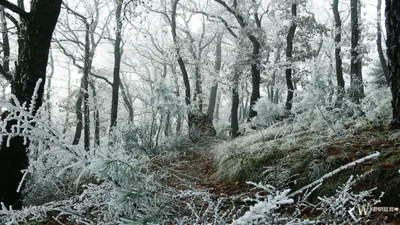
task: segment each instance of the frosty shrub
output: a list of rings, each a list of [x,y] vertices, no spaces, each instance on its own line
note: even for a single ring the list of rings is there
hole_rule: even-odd
[[[15,106],[4,99],[0,99],[0,104],[8,110],[9,114],[0,124],[1,132],[1,139],[6,136],[6,140],[14,136],[22,136],[30,141],[29,153],[30,167],[24,172],[25,196],[25,205],[38,205],[36,206],[26,206],[22,210],[16,211],[2,207],[0,211],[0,224],[31,223],[36,220],[46,219],[49,213],[58,215],[53,219],[57,220],[57,216],[65,216],[70,220],[85,224],[141,224],[161,221],[165,209],[161,212],[164,196],[160,186],[154,179],[154,175],[146,169],[148,157],[142,154],[140,147],[135,139],[137,133],[135,129],[131,129],[127,126],[116,128],[110,138],[110,142],[90,151],[85,151],[79,146],[70,145],[57,130],[41,114],[41,109],[33,116],[34,95],[28,108],[25,103],[21,104],[12,96]],[[5,129],[6,125],[9,120],[17,120],[16,124],[12,126],[11,132]]]
[[[113,134],[112,144],[107,146],[103,146],[96,151],[96,156],[91,159],[89,167],[99,180],[101,184],[111,188],[102,194],[106,196],[104,200],[108,204],[107,211],[99,211],[102,215],[103,220],[97,222],[105,221],[106,217],[112,219],[110,222],[118,220],[121,223],[143,224],[162,220],[164,211],[162,211],[165,197],[161,191],[161,187],[154,179],[154,174],[150,173],[146,168],[147,167],[149,158],[147,156],[140,154],[140,151],[135,151],[135,146],[127,145],[125,137],[124,129],[115,129]],[[86,196],[91,198],[91,194],[88,191]],[[95,186],[91,189],[98,190]],[[91,201],[86,201],[90,204]],[[113,215],[112,217],[106,215]]]
[[[156,150],[157,145],[157,141],[155,136],[155,132],[156,128],[155,128],[154,124],[144,121],[146,122],[133,124],[129,123],[125,123],[118,126],[114,128],[116,131],[111,134],[110,141],[113,143],[119,143],[124,150],[132,154],[146,154],[148,155],[154,153]]]
[[[376,188],[369,190],[356,193],[352,192],[352,188],[356,183],[358,179],[354,179],[354,176],[350,176],[347,182],[338,188],[333,196],[327,197],[319,197],[320,201],[317,206],[317,210],[322,211],[318,218],[324,218],[325,220],[329,220],[335,221],[336,224],[350,224],[355,223],[354,219],[348,211],[360,204],[364,204],[368,202],[368,198],[373,197],[373,192]],[[358,222],[366,222],[367,218],[361,217]],[[376,205],[380,200],[374,200],[371,205]],[[356,211],[353,212],[356,214]]]
[[[378,157],[380,154],[377,152],[340,167],[324,175],[319,179],[295,191],[288,189],[280,191],[270,185],[259,183],[247,182],[251,185],[261,191],[256,194],[255,198],[244,200],[250,200],[256,202],[244,215],[235,220],[232,224],[242,225],[253,224],[294,224],[298,225],[307,224],[339,224],[343,225],[356,223],[348,211],[358,204],[369,202],[368,199],[372,198],[372,193],[375,189],[355,193],[352,188],[363,176],[355,178],[351,176],[346,183],[339,187],[334,195],[327,197],[319,197],[320,202],[315,205],[309,204],[308,197],[317,189],[318,189],[325,180],[346,169],[348,169],[365,161]],[[301,212],[306,207],[321,211],[317,213],[318,217],[312,220],[304,217]],[[283,214],[281,210],[287,207],[295,208],[292,214],[287,213]],[[369,218],[367,217],[357,218],[358,223],[366,222]],[[379,203],[379,200],[372,200],[372,205]],[[296,201],[295,196],[299,196]]]
[[[29,138],[30,144],[28,150],[29,166],[24,172],[23,181],[20,183],[25,187],[23,192],[25,205],[39,205],[51,201],[64,199],[77,194],[79,183],[86,178],[87,172],[85,168],[87,153],[81,147],[69,145],[69,140],[65,140],[60,132],[47,119],[46,113],[41,107],[34,116],[33,111],[37,95],[34,94],[29,104],[27,103],[20,103],[15,96],[11,96],[13,104],[9,101],[1,98],[0,103],[1,107],[6,109],[8,114],[4,119],[0,121],[0,141],[4,136],[8,142],[3,144],[7,144],[12,137],[19,136],[23,137],[26,142]],[[11,131],[6,129],[7,123],[11,123]],[[35,92],[36,93],[40,83],[40,80],[36,86]],[[15,124],[11,121],[17,121]]]
[[[387,123],[391,118],[392,114],[391,101],[391,93],[389,87],[383,87],[381,88],[372,88],[366,91],[366,96],[362,99],[361,106],[364,113],[365,111],[365,116],[368,121],[377,124]]]
[[[281,104],[277,104],[273,103],[266,97],[261,97],[256,103],[253,110],[257,111],[257,116],[255,120],[254,121],[255,124],[259,126],[268,127],[272,125],[283,118],[285,116],[286,110],[284,110],[284,106]]]
[[[280,208],[285,205],[293,204],[295,201],[287,196],[291,189],[287,189],[282,191],[278,191],[273,187],[269,185],[257,184],[251,182],[247,182],[250,184],[266,192],[268,194],[265,196],[257,196],[256,194],[256,199],[244,199],[247,200],[256,201],[256,203],[242,216],[236,220],[231,224],[236,225],[259,224],[286,224],[290,220],[285,216],[276,211]]]
[[[243,206],[235,206],[234,201],[240,197],[234,196],[227,197],[221,196],[214,196],[208,192],[204,190],[189,190],[185,191],[182,191],[174,197],[176,198],[185,200],[186,207],[189,212],[179,217],[174,219],[174,224],[190,224],[201,225],[199,224],[216,225],[227,224],[231,221],[238,218],[243,212]]]

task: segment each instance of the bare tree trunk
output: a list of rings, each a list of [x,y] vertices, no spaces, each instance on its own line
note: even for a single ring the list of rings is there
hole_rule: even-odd
[[[84,149],[88,151],[90,150],[90,119],[89,98],[89,89],[88,91],[89,76],[91,69],[92,64],[92,60],[90,52],[90,47],[89,43],[90,43],[89,35],[90,25],[86,23],[86,27],[85,46],[85,63],[83,71],[82,84],[83,107],[84,117]]]
[[[360,37],[359,20],[359,0],[350,0],[351,14],[351,56],[350,89],[350,97],[354,102],[359,103],[364,96],[364,91],[362,75],[362,71],[361,56],[359,48]]]
[[[83,94],[82,85],[83,85],[81,80],[81,87],[79,91],[77,100],[75,106],[75,112],[77,119],[76,127],[74,137],[72,143],[72,145],[78,145],[81,137],[83,125],[83,117],[82,108]],[[82,77],[81,79],[83,79]]]
[[[123,100],[125,108],[127,109],[129,117],[129,122],[133,123],[134,121],[134,112],[132,104],[132,98],[129,92],[126,87],[125,87],[123,82],[120,82],[120,87]]]
[[[393,100],[392,99],[393,115],[393,119],[391,123],[393,129],[400,129],[400,16],[400,1],[396,0],[386,0],[386,16],[387,38],[387,47],[389,66],[389,75],[391,78],[391,88]]]
[[[19,31],[20,43],[19,41],[18,60],[15,71],[15,75],[11,87],[11,91],[16,97],[20,103],[29,102],[34,92],[38,81],[43,80],[39,86],[37,94],[36,104],[33,108],[33,114],[35,114],[43,102],[44,89],[45,85],[47,64],[52,35],[59,16],[61,5],[61,0],[32,0],[29,13],[22,8],[6,0],[0,0],[0,5],[18,14],[23,22],[21,25],[24,29]],[[3,202],[6,207],[12,206],[13,209],[19,209],[22,205],[20,192],[16,192],[22,177],[22,170],[26,169],[28,165],[27,148],[30,144],[29,140],[25,142],[23,137],[12,137],[8,145],[2,144],[0,152],[0,202]],[[10,121],[7,125],[7,130],[11,133],[11,126],[16,124],[18,121]],[[7,143],[7,137],[3,137],[3,143]]]
[[[380,61],[384,75],[387,86],[390,86],[390,79],[389,74],[388,67],[384,54],[382,46],[382,36],[381,17],[381,6],[382,0],[378,0],[377,7],[377,41],[376,39],[377,44],[377,48]]]
[[[121,11],[122,13],[123,0],[116,0],[116,10],[115,14],[116,18],[116,26],[115,33],[116,37],[114,45],[114,64],[113,75],[112,96],[111,111],[110,128],[111,128],[117,125],[116,124],[118,113],[119,94],[120,80],[120,69],[122,53],[121,48],[121,41],[122,37],[121,36],[122,24]]]
[[[238,88],[239,79],[239,75],[238,71],[235,71],[232,83],[232,96],[231,115],[231,120],[232,137],[236,137],[238,134],[239,129],[238,118],[239,97]]]
[[[5,10],[3,6],[0,6],[0,17],[2,36],[2,41],[3,58],[2,67],[0,67],[0,72],[3,76],[8,82],[12,82],[12,76],[10,73],[10,46],[8,32],[6,16],[6,14]]]
[[[343,76],[343,71],[341,53],[341,48],[342,42],[341,44],[342,38],[342,23],[339,10],[338,8],[339,0],[334,0],[333,3],[333,10],[335,21],[335,52],[336,72],[336,76],[337,84],[340,89],[338,95],[341,100],[342,96],[344,90],[345,84]]]
[[[291,10],[292,16],[292,24],[290,27],[287,37],[287,38],[286,61],[289,63],[293,63],[292,62],[293,40],[295,32],[297,26],[295,21],[295,17],[297,17],[297,4],[292,4]],[[288,90],[287,99],[285,105],[285,109],[287,110],[291,110],[292,106],[293,95],[294,89],[292,78],[292,70],[293,65],[291,64],[288,66],[291,68],[287,68],[285,73],[286,75],[286,82]]]
[[[219,114],[220,107],[221,97],[221,93],[217,94],[216,108],[215,111],[215,117],[214,117],[217,122],[219,121],[219,116],[220,112]]]
[[[96,85],[95,87],[94,81],[90,81],[89,84],[92,90],[92,96],[94,107],[93,111],[94,125],[94,147],[100,146],[100,119],[98,107],[97,98]]]
[[[208,118],[211,122],[213,120],[213,116],[215,109],[217,94],[218,86],[219,80],[218,82],[219,74],[221,69],[222,57],[222,35],[220,32],[218,35],[217,33],[216,46],[216,56],[214,69],[216,77],[214,80],[210,93],[209,102],[207,112]]]
[[[168,112],[166,118],[164,132],[164,134],[167,138],[170,134],[170,128],[171,118],[171,114],[172,113]]]
[[[275,88],[274,101],[272,101],[276,104],[280,103],[279,102],[279,88]]]

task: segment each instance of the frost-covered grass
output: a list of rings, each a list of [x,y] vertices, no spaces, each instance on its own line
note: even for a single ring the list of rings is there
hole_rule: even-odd
[[[220,179],[246,181],[258,191],[255,196],[215,196],[204,190],[193,189],[180,192],[159,182],[164,176],[164,171],[151,168],[153,160],[164,160],[188,149],[207,149],[210,143],[201,142],[194,144],[184,137],[171,137],[156,149],[151,145],[144,145],[140,129],[130,125],[120,125],[103,145],[88,152],[77,146],[71,146],[53,126],[45,121],[40,113],[35,116],[23,104],[14,106],[5,101],[1,102],[11,111],[8,119],[1,122],[2,135],[7,137],[19,135],[30,139],[30,166],[25,172],[25,206],[21,211],[0,207],[0,224],[32,223],[49,220],[85,224],[301,224],[316,224],[320,223],[339,224],[351,223],[353,218],[345,211],[358,204],[372,200],[374,188],[359,190],[356,186],[379,166],[392,167],[400,163],[400,157],[389,151],[375,152],[387,140],[394,145],[400,142],[399,132],[376,131],[374,127],[387,121],[388,101],[383,99],[387,93],[367,95],[360,107],[343,100],[341,108],[329,108],[322,98],[312,101],[312,93],[299,94],[297,105],[290,116],[282,120],[287,114],[276,107],[269,107],[267,102],[262,103],[266,113],[273,114],[259,118],[257,130],[246,129],[245,136],[218,144],[212,148]],[[13,118],[19,121],[12,134],[5,129],[5,123]],[[374,159],[380,155],[386,160],[378,162]],[[380,174],[393,179],[392,172]],[[356,172],[365,175],[358,177],[352,174]],[[243,205],[234,205],[238,198]],[[367,160],[370,164],[364,166]]]

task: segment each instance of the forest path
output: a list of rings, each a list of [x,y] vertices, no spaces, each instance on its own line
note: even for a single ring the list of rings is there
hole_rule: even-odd
[[[202,150],[190,150],[185,152],[181,152],[173,156],[174,157],[161,158],[154,161],[158,171],[166,172],[166,176],[161,180],[163,184],[175,189],[183,191],[188,190],[200,190],[207,191],[211,194],[218,196],[225,196],[227,197],[235,195],[239,195],[248,191],[249,190],[248,185],[229,181],[222,181],[217,179],[217,169],[213,161],[212,153],[208,150]]]

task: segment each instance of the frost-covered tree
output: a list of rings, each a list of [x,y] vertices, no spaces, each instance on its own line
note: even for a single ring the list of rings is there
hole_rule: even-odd
[[[359,0],[350,0],[351,22],[351,63],[350,70],[351,68],[350,75],[350,96],[354,102],[359,103],[364,96],[364,90],[362,74],[362,58],[360,43],[361,36],[359,20],[360,18],[360,8],[361,10],[360,4],[361,4]]]
[[[61,5],[61,0],[34,0],[30,1],[30,12],[26,11],[24,5],[24,1],[18,1],[18,6],[6,0],[1,0],[0,5],[19,16],[20,20],[17,25],[19,26],[18,59],[16,66],[11,88],[12,92],[20,103],[27,102],[31,99],[38,81],[42,81],[39,85],[35,105],[32,106],[34,115],[42,104],[46,75],[46,71],[48,58],[52,35],[59,16]],[[0,201],[5,203],[6,206],[11,206],[15,208],[21,207],[20,195],[17,191],[18,186],[22,176],[21,170],[25,169],[28,164],[26,148],[29,146],[29,140],[24,142],[24,138],[15,136],[8,143],[6,136],[2,141],[0,153]],[[18,124],[15,119],[7,124],[7,128],[11,129],[12,125]]]

